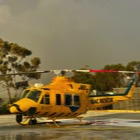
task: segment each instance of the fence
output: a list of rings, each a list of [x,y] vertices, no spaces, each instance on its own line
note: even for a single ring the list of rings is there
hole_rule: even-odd
[[[114,104],[113,105],[113,109],[118,110],[140,110],[140,87],[138,87],[134,89],[134,92],[131,99],[124,101]],[[117,93],[123,93],[124,92],[126,88],[114,88],[114,91]]]

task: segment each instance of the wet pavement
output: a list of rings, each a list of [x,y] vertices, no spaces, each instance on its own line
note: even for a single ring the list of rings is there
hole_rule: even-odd
[[[90,122],[90,124],[86,125],[76,125],[78,121],[74,119],[66,120],[61,120],[61,123],[58,124],[62,126],[58,128],[56,127],[50,127],[45,124],[34,125],[30,126],[30,125],[26,126],[20,125],[15,122],[15,115],[1,115],[0,118],[0,140],[52,140],[102,140],[140,140],[140,115],[138,112],[137,114],[131,113],[108,114],[104,113],[104,114],[96,113],[91,114],[87,116],[84,120],[86,122]],[[75,124],[75,125],[71,125],[71,124]]]

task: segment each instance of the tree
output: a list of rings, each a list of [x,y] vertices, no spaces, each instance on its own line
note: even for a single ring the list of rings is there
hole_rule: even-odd
[[[140,61],[133,61],[129,62],[126,66],[126,70],[131,71],[140,71]],[[140,75],[137,75],[137,81],[136,86],[140,86]],[[133,74],[128,74],[131,75]]]
[[[33,72],[37,70],[38,67],[39,69],[39,64],[41,63],[40,58],[37,57],[31,58],[28,57],[33,54],[32,53],[30,50],[29,50],[23,47],[22,47],[15,43],[10,43],[1,39],[0,40],[0,73],[3,74],[15,73],[22,72]],[[16,83],[20,80],[24,80],[28,81],[32,79],[38,79],[40,78],[40,74],[21,74],[23,75],[15,76],[0,76],[0,81],[1,87],[6,89],[9,97],[10,102],[12,97],[11,98],[10,88],[12,88],[16,90]]]
[[[102,92],[105,91],[111,91],[116,87],[122,87],[127,86],[128,82],[127,76],[128,78],[128,76],[132,77],[133,73],[126,73],[128,74],[122,73],[97,73],[93,74],[89,73],[75,72],[73,76],[72,77],[75,82],[83,83],[88,84],[90,84],[92,90],[95,89]],[[127,71],[140,71],[140,61],[131,61],[125,66],[119,63],[120,64],[105,65],[103,69],[104,70],[110,70]],[[137,86],[140,86],[140,77],[138,74],[137,77]],[[89,67],[85,66],[84,68],[80,68],[83,69],[89,69]]]
[[[123,79],[125,75],[118,73],[96,73],[95,78],[96,84],[95,88],[101,91],[113,91],[111,90],[116,87],[120,87],[124,84],[121,82],[121,79]],[[120,70],[118,71],[123,70],[121,71],[125,70],[125,66],[124,66],[121,64],[111,64],[113,65],[108,65],[104,66],[104,68],[102,69],[109,70]]]
[[[122,84],[121,80],[124,76],[123,74],[115,73],[97,73],[93,74],[89,73],[84,73],[78,72],[80,73],[75,72],[72,78],[76,82],[88,84],[92,85],[91,86],[91,90],[95,89],[102,92],[103,91],[113,91],[111,90],[115,87],[121,87],[123,83]],[[104,68],[102,69],[109,70],[125,70],[125,67],[121,64],[114,64],[112,65],[108,65],[104,66]],[[87,69],[86,67],[84,68],[80,68],[83,69]]]
[[[95,81],[94,75],[90,73],[76,72],[74,72],[74,75],[72,77],[73,80],[78,83],[89,84],[91,85],[91,89],[94,89]],[[81,70],[85,70],[88,68],[86,67],[82,68],[81,69]]]
[[[126,70],[131,71],[137,70],[136,71],[140,70],[140,61],[133,61],[129,62],[126,66]]]

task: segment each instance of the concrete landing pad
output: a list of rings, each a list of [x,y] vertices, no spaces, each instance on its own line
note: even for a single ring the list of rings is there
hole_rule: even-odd
[[[89,125],[68,125],[74,123],[72,124],[78,123],[78,121],[74,119],[67,120],[60,120],[62,125],[67,124],[62,127],[57,128],[53,128],[49,127],[45,124],[37,125],[30,126],[30,125],[26,126],[22,126],[16,123],[15,120],[15,115],[1,115],[0,118],[0,140],[25,140],[23,139],[30,140],[69,140],[73,139],[80,140],[128,140],[139,140],[140,138],[140,114],[138,113],[105,113],[93,112],[93,116],[91,112],[90,111],[90,115],[87,115],[84,119],[85,122],[93,122]]]

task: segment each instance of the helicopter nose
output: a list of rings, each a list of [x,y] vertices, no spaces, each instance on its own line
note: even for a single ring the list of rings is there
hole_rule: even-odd
[[[29,111],[32,112],[32,111],[35,112],[36,111],[37,103],[29,99],[25,98],[24,98],[20,100],[12,104],[12,105],[9,109],[10,112],[15,114],[20,113],[25,113]]]
[[[19,113],[23,111],[21,110],[19,105],[18,104],[14,104],[9,108],[11,109],[9,109],[11,113]]]
[[[16,106],[12,106],[11,108],[10,106],[10,112],[13,113],[18,113],[19,112]]]

